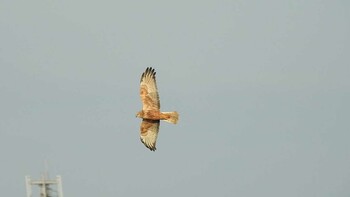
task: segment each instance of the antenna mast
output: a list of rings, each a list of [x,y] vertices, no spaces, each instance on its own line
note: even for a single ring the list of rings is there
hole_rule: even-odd
[[[32,187],[35,185],[39,186],[40,197],[63,197],[62,182],[61,176],[57,175],[55,179],[49,179],[48,174],[48,168],[47,161],[45,161],[45,171],[44,173],[41,177],[41,179],[35,180],[31,179],[30,176],[25,176],[26,187],[27,197],[33,197],[33,191]]]

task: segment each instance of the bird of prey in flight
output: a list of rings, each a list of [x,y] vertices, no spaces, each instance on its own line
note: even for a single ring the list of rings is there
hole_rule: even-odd
[[[156,151],[156,142],[159,130],[160,120],[175,124],[178,122],[179,115],[176,111],[170,112],[160,112],[160,103],[159,96],[156,83],[156,76],[155,78],[156,72],[152,67],[148,67],[142,74],[140,82],[140,95],[142,103],[142,110],[137,113],[136,117],[142,118],[140,129],[140,137],[141,141],[146,147],[152,151]]]

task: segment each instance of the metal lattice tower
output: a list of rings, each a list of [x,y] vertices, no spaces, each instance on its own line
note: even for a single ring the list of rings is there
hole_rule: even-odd
[[[33,192],[32,187],[35,185],[39,186],[40,197],[63,197],[62,182],[61,176],[56,176],[56,179],[48,179],[47,176],[42,176],[41,179],[37,180],[33,180],[29,177],[31,176],[25,176],[26,184],[27,197],[34,197],[32,196]]]

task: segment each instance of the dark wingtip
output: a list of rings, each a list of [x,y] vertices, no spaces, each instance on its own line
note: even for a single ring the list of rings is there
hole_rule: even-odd
[[[147,67],[145,73],[149,74],[154,76],[156,74],[155,69],[151,67]]]
[[[141,137],[140,139],[141,141],[149,150],[154,151],[156,150],[156,146],[154,145],[155,146],[150,146],[145,143],[144,142]]]
[[[156,148],[154,146],[153,148],[148,148],[152,151],[155,152]]]
[[[147,67],[145,71],[143,72],[141,77],[140,82],[142,82],[142,80],[145,76],[149,75],[153,77],[154,79],[156,74],[156,73],[154,68],[150,67]]]

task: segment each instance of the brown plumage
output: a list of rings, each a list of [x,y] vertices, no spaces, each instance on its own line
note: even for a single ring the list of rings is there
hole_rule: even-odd
[[[176,124],[178,120],[179,115],[176,111],[170,112],[160,112],[160,102],[157,88],[155,75],[157,75],[155,71],[152,67],[148,67],[142,75],[140,82],[140,95],[143,106],[141,111],[137,113],[136,117],[142,118],[142,122],[140,128],[141,131],[140,136],[141,142],[148,148],[152,151],[156,151],[156,142],[159,130],[160,119],[170,123]]]

